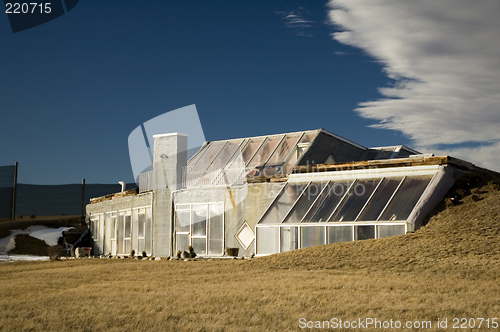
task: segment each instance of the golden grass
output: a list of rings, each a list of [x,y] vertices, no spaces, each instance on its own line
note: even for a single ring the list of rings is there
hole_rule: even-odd
[[[483,188],[478,202],[466,196],[462,204],[447,209],[432,218],[428,225],[413,234],[389,238],[319,246],[251,260],[199,261],[141,261],[129,259],[89,259],[49,262],[0,263],[0,331],[56,330],[61,331],[132,331],[141,330],[182,331],[299,331],[299,319],[322,321],[338,318],[345,320],[371,317],[379,320],[432,321],[432,330],[437,331],[436,320],[447,318],[449,330],[455,318],[496,318],[500,312],[500,192],[491,185]]]

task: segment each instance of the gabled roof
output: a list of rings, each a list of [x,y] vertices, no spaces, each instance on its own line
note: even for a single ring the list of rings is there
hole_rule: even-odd
[[[418,155],[421,153],[403,145],[397,145],[393,146],[378,147],[368,148],[365,155],[362,160],[372,160],[389,159],[407,157],[411,155]]]

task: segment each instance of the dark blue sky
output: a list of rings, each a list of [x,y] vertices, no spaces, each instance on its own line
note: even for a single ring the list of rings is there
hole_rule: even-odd
[[[87,183],[112,183],[122,180],[133,181],[128,152],[127,139],[130,132],[140,124],[162,113],[196,103],[206,140],[213,140],[323,128],[366,146],[409,144],[409,140],[397,132],[367,128],[375,122],[359,117],[353,110],[360,102],[380,99],[377,88],[392,84],[382,71],[382,66],[360,50],[339,43],[330,37],[335,27],[327,24],[327,1],[165,1],[83,0],[70,12],[46,24],[13,34],[6,14],[0,14],[0,106],[2,117],[0,165],[9,165],[19,161],[22,172],[18,181],[39,184],[77,183],[86,178]],[[299,13],[308,23],[291,23],[283,18],[290,12]]]

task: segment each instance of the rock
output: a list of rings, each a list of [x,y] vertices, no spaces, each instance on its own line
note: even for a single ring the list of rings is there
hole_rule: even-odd
[[[155,257],[155,259],[153,260],[158,261],[162,259],[159,257]]]

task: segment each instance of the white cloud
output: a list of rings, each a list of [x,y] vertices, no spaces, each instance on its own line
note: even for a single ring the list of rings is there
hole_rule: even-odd
[[[393,87],[379,89],[384,99],[362,102],[356,110],[363,117],[380,121],[375,127],[401,131],[413,140],[417,149],[455,155],[478,164],[500,170],[500,156],[500,19],[500,1],[496,0],[376,0],[330,0],[329,20],[340,29],[332,36],[342,43],[361,48],[380,62],[388,76],[396,80],[397,84]],[[438,150],[434,146],[442,144],[456,144],[466,142],[482,142],[490,145],[477,148],[466,148]]]
[[[297,35],[300,36],[312,37],[314,35],[307,30],[312,27],[314,23],[313,21],[306,18],[312,14],[310,12],[301,7],[293,11],[280,11],[274,12],[281,16],[284,21],[285,27],[291,28],[295,30]]]

